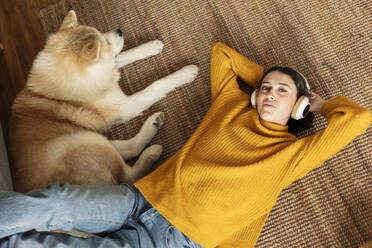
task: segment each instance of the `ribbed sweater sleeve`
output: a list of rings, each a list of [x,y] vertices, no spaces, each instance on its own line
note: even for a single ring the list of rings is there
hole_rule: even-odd
[[[369,109],[363,107],[344,96],[340,95],[324,103],[321,110],[321,114],[327,119],[327,127],[313,135],[298,140],[294,145],[302,156],[298,163],[293,167],[289,177],[285,182],[285,187],[304,176],[312,170],[322,164],[331,157],[350,143],[354,139],[366,131],[371,122],[371,113]],[[304,152],[301,151],[303,148]]]
[[[263,73],[264,68],[261,66],[251,61],[241,54],[235,50],[231,48],[220,42],[216,42],[211,49],[210,67],[211,93],[212,103],[222,90],[226,91],[233,88],[239,89],[239,87],[235,80],[237,76],[252,87],[255,87],[258,82],[261,78]]]

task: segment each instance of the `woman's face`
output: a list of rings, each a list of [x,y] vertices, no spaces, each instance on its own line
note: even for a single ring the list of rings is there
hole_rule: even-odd
[[[290,76],[279,71],[272,71],[263,78],[262,83],[257,95],[257,110],[261,118],[267,121],[275,123],[282,125],[286,125],[289,119],[297,97],[297,89],[293,80]]]

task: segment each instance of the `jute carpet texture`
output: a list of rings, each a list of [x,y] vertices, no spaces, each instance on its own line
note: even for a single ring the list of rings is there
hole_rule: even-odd
[[[122,29],[125,39],[124,50],[154,39],[161,39],[165,45],[161,54],[129,65],[121,70],[120,86],[125,93],[130,95],[146,87],[154,81],[171,73],[188,64],[197,64],[200,68],[200,73],[194,82],[173,92],[148,110],[141,116],[124,124],[113,127],[107,134],[109,138],[126,139],[135,135],[146,118],[153,112],[165,111],[166,123],[151,143],[163,144],[164,152],[157,165],[163,162],[177,151],[191,135],[203,118],[210,105],[209,61],[210,49],[215,41],[221,41],[237,50],[252,60],[266,68],[276,65],[289,66],[302,72],[307,77],[312,89],[326,99],[342,94],[372,110],[372,2],[368,0],[307,1],[303,0],[286,1],[282,0],[198,0],[63,0],[57,4],[40,11],[39,15],[45,36],[56,31],[68,10],[75,9],[80,23],[94,26],[103,32],[118,28]],[[372,237],[372,127],[307,176],[291,185],[282,192],[264,227],[256,247],[356,247]],[[316,115],[313,128],[302,133],[297,137],[310,135],[326,127],[327,121],[320,115]]]

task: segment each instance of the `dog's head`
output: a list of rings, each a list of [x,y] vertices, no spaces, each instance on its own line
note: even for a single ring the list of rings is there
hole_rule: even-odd
[[[62,55],[71,57],[78,61],[80,66],[87,66],[98,63],[102,60],[107,59],[111,59],[121,51],[124,43],[123,40],[122,33],[119,28],[111,32],[103,33],[99,32],[96,28],[78,24],[77,18],[75,13],[72,9],[64,19],[58,31],[49,37],[45,49],[51,51],[51,52],[57,50]]]
[[[100,91],[107,89],[112,82],[110,82],[115,69],[115,56],[122,50],[124,43],[123,35],[120,29],[104,33],[99,32],[96,28],[78,24],[77,18],[75,13],[72,9],[65,17],[57,32],[49,36],[45,46],[34,62],[28,83],[28,87],[37,92],[54,98],[58,98],[68,100],[88,100],[93,98]]]

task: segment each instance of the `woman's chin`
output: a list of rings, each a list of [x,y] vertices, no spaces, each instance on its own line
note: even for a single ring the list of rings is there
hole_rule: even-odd
[[[276,119],[274,115],[274,112],[273,111],[262,110],[260,111],[259,112],[259,116],[262,117],[260,118],[265,120],[268,121],[272,121]]]
[[[274,122],[276,121],[274,117],[273,119],[273,116],[269,114],[265,113],[261,113],[260,116],[260,118],[266,121],[270,122]]]
[[[286,125],[287,123],[288,122],[283,123],[285,122],[281,120],[277,120],[279,119],[274,117],[272,113],[263,112],[259,114],[260,118],[268,122],[275,123],[281,125]]]

